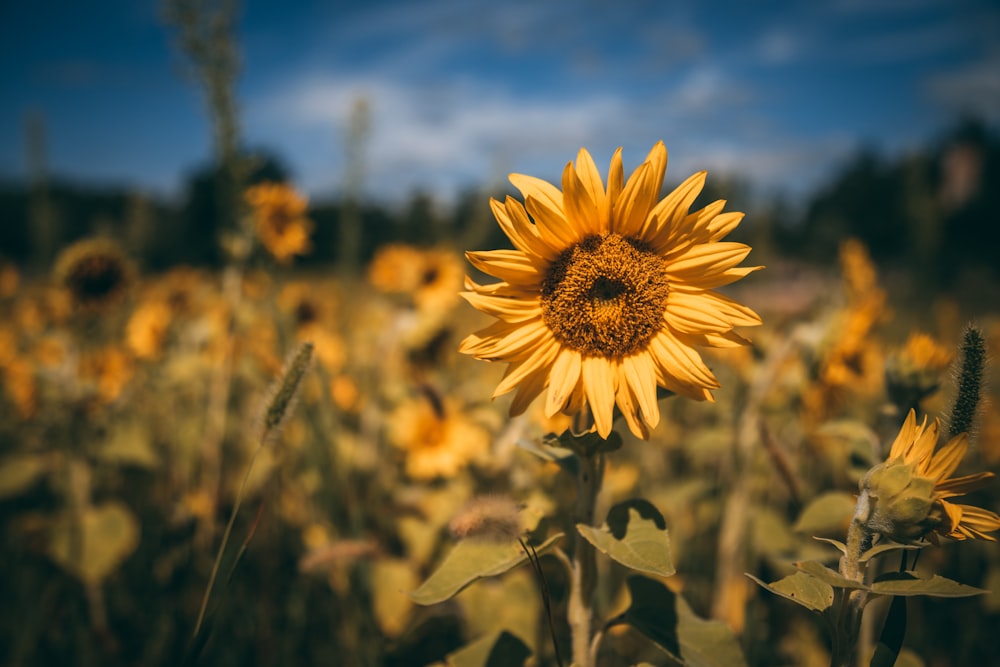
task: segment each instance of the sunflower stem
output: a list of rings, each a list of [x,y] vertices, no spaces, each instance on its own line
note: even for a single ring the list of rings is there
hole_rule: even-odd
[[[861,624],[864,608],[867,601],[867,593],[862,590],[839,589],[832,609],[834,614],[833,627],[831,667],[849,667],[852,663],[861,629]],[[863,522],[855,518],[850,525],[847,536],[846,551],[840,562],[840,574],[846,578],[859,583],[865,583],[865,570],[861,562],[861,556],[871,547],[872,537],[864,528]]]
[[[587,541],[578,536],[574,545],[571,575],[571,587],[567,615],[571,630],[573,663],[579,667],[591,667],[594,663],[591,653],[593,617],[593,602],[597,577],[595,548]],[[595,507],[603,476],[604,466],[603,452],[587,451],[583,446],[577,450],[579,465],[577,473],[577,498],[573,523],[594,526]]]

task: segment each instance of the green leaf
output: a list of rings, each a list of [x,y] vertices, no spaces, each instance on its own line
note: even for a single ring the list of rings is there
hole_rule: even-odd
[[[568,429],[558,436],[560,446],[585,456],[592,457],[599,453],[606,453],[615,451],[621,448],[623,442],[621,436],[615,431],[611,431],[607,439],[602,438],[595,432],[587,432],[576,436]]]
[[[977,595],[988,594],[989,591],[962,584],[935,574],[929,579],[921,579],[908,572],[891,572],[879,576],[871,587],[873,593],[886,595],[909,596],[925,595],[936,597],[952,598],[967,597]]]
[[[672,562],[669,535],[665,527],[665,520],[657,509],[650,502],[640,499],[633,499],[616,505],[609,511],[606,523],[600,529],[577,523],[577,531],[597,549],[622,565],[639,572],[666,577],[673,575],[676,571]]]
[[[116,501],[86,508],[79,520],[68,512],[52,526],[49,545],[49,555],[60,565],[87,585],[95,585],[104,581],[138,546],[139,536],[139,523],[131,511],[123,504]]]
[[[846,545],[842,542],[837,540],[822,537],[818,537],[814,536],[813,539],[822,542],[829,544],[836,548],[842,555],[846,555],[847,551]]]
[[[627,581],[632,602],[623,619],[650,639],[676,661],[689,667],[744,667],[746,663],[737,639],[730,629],[722,622],[702,620],[692,612],[686,601],[658,581],[639,576],[630,576]]]
[[[806,534],[835,535],[841,535],[845,533],[855,509],[856,499],[853,495],[841,492],[828,492],[818,496],[808,503],[801,513],[794,527],[795,531]]]
[[[923,547],[920,545],[909,545],[888,541],[877,545],[862,554],[859,558],[859,562],[864,563],[876,556],[889,552],[899,550],[917,550]]]
[[[0,462],[0,499],[7,498],[19,495],[28,490],[49,468],[48,460],[40,455],[28,454],[12,455]]]
[[[746,575],[767,590],[813,611],[821,612],[830,607],[834,599],[834,591],[832,586],[804,572],[799,571],[771,584],[767,584],[755,576],[748,574]]]
[[[518,542],[492,542],[484,540],[468,539],[458,543],[446,557],[440,566],[423,584],[409,595],[417,604],[426,605],[435,604],[449,599],[471,583],[480,578],[500,575],[526,562],[527,556]],[[540,556],[551,548],[563,534],[558,534],[551,537],[535,549]]]
[[[862,590],[869,590],[866,585],[844,577],[837,572],[824,566],[820,563],[816,561],[802,561],[794,564],[801,571],[806,573],[835,588],[840,588]]]
[[[510,632],[504,630],[483,637],[447,656],[447,664],[451,667],[522,667],[532,652],[522,640]]]
[[[889,611],[884,624],[872,658],[870,662],[870,667],[894,667],[900,651],[905,633],[907,616],[906,597],[895,596],[892,600]]]
[[[112,427],[107,437],[98,450],[98,456],[103,460],[118,464],[129,465],[147,469],[155,469],[160,463],[158,455],[154,448],[152,431],[146,422],[137,419],[123,422]]]

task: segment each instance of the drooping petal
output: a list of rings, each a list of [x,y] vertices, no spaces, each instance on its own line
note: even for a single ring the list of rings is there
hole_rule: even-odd
[[[622,362],[623,374],[636,399],[645,421],[650,428],[655,428],[659,421],[660,415],[656,395],[656,378],[654,365],[648,354],[642,354],[623,358]]]
[[[522,361],[513,362],[508,368],[493,394],[494,398],[504,394],[514,389],[531,374],[539,374],[547,378],[549,368],[559,350],[559,345],[552,339],[541,341],[531,355]]]
[[[617,390],[615,399],[620,412],[625,419],[631,432],[638,437],[645,440],[649,438],[650,428],[645,422],[632,387],[628,383],[624,375],[624,368],[619,365],[618,372]]]
[[[544,413],[549,419],[561,411],[568,405],[577,386],[581,374],[582,362],[580,352],[564,347],[559,353],[553,365],[550,375],[550,380]]]
[[[594,421],[597,431],[602,438],[607,438],[613,428],[613,410],[615,405],[616,381],[617,377],[612,367],[614,361],[601,357],[584,357],[582,361],[582,377],[586,396]]]
[[[968,447],[968,435],[963,433],[953,438],[934,455],[926,469],[926,476],[938,482],[950,476],[958,467],[964,457]]]

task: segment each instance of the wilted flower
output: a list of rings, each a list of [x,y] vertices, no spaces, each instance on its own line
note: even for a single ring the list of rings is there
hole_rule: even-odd
[[[981,487],[994,477],[993,472],[983,472],[950,479],[969,447],[967,435],[963,433],[951,439],[935,453],[940,427],[937,418],[928,427],[926,415],[921,425],[917,425],[914,411],[910,410],[885,462],[875,466],[862,478],[855,519],[863,524],[868,532],[880,534],[900,542],[910,542],[926,536],[936,540],[936,535],[962,540],[969,538],[996,541],[988,533],[1000,529],[1000,516],[978,507],[952,503],[947,499],[962,495]]]
[[[744,244],[720,241],[740,223],[742,212],[721,213],[726,202],[719,200],[694,213],[688,211],[705,183],[705,171],[691,176],[667,197],[658,201],[668,154],[661,141],[626,181],[623,172],[620,148],[613,156],[606,188],[590,154],[583,148],[563,172],[562,191],[540,179],[514,173],[509,179],[524,194],[524,205],[509,196],[505,202],[491,201],[494,215],[516,249],[466,253],[471,264],[502,281],[484,286],[467,279],[465,297],[474,307],[497,318],[497,322],[462,341],[461,350],[480,359],[508,362],[509,367],[494,396],[518,389],[510,413],[519,414],[539,395],[546,392],[545,414],[576,413],[589,405],[597,432],[604,438],[610,433],[616,404],[634,434],[645,439],[659,420],[656,386],[699,400],[712,400],[711,390],[721,386],[695,349],[702,346],[736,347],[747,342],[732,330],[762,322],[754,311],[713,290],[741,278],[760,267],[736,267],[751,250]]]

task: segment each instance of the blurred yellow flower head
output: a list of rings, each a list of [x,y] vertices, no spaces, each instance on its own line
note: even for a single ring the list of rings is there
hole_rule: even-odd
[[[419,480],[454,477],[469,463],[488,452],[490,440],[489,435],[485,429],[463,415],[462,411],[454,403],[428,391],[424,396],[406,401],[398,406],[390,418],[388,435],[391,443],[405,452],[405,471],[411,478]]]
[[[245,197],[251,208],[255,229],[261,243],[270,254],[281,263],[289,263],[295,255],[306,255],[311,249],[310,235],[314,225],[306,215],[308,203],[306,198],[289,185],[282,183],[264,182],[251,187],[245,192]]]
[[[133,276],[133,270],[124,253],[115,241],[102,238],[92,238],[79,241],[65,248],[57,259],[54,272],[56,283],[67,290],[76,306],[89,311],[101,309],[119,300],[123,295]]]

